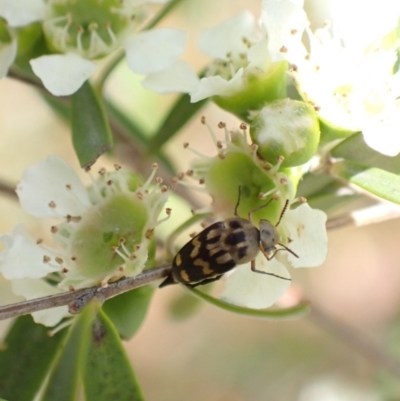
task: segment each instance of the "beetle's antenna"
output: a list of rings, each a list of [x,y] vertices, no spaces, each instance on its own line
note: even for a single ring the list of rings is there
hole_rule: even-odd
[[[278,222],[276,223],[275,227],[279,227],[278,226],[280,223],[282,219],[282,218],[286,211],[289,203],[289,200],[287,199],[280,215]]]
[[[240,217],[237,212],[238,207],[240,202],[241,194],[241,186],[239,186],[238,191],[238,198],[234,211],[234,215],[238,217]]]
[[[299,256],[293,251],[292,250],[281,243],[279,243],[277,244],[281,246],[285,249],[283,250],[286,250],[296,257],[299,258]]]

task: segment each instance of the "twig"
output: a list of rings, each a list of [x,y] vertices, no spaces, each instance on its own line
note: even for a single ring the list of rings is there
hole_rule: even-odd
[[[79,313],[83,308],[91,299],[96,298],[103,301],[133,289],[163,278],[167,276],[171,270],[171,264],[147,270],[137,276],[125,278],[110,284],[106,287],[96,286],[63,293],[21,302],[0,307],[0,320],[2,320],[60,306],[68,305],[70,314]]]
[[[332,218],[327,221],[326,226],[327,230],[341,229],[347,227],[358,227],[381,222],[391,219],[400,218],[400,206],[387,202],[380,202],[380,203],[347,213]]]
[[[17,195],[15,190],[16,186],[14,186],[2,180],[0,180],[0,193],[3,193],[13,198],[14,200],[17,199]]]

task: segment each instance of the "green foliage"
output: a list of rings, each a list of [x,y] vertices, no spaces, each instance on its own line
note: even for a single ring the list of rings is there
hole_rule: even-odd
[[[103,306],[103,310],[114,325],[122,339],[131,339],[139,329],[144,321],[154,290],[153,286],[147,285],[127,292],[106,301]]]
[[[143,396],[117,332],[111,322],[103,312],[92,305],[87,309],[86,314],[92,314],[90,327],[87,331],[87,344],[85,358],[82,364],[84,390],[86,401],[107,401],[111,400],[128,401],[140,401],[144,400]]]
[[[71,121],[73,145],[81,166],[84,167],[90,167],[96,161],[98,157],[112,147],[112,134],[100,100],[89,83],[85,82],[82,86],[76,93],[72,95],[71,110]]]
[[[76,399],[78,387],[81,381],[80,368],[83,362],[83,356],[88,343],[86,333],[90,322],[84,318],[83,314],[77,318],[69,332],[63,347],[54,364],[42,397],[40,401],[73,401]]]
[[[378,168],[368,166],[350,161],[343,161],[334,164],[331,169],[332,173],[369,192],[384,199],[400,204],[400,177],[397,175]]]
[[[48,330],[45,326],[34,323],[31,316],[21,316],[15,320],[3,342],[2,348],[0,352],[0,396],[13,401],[29,401],[34,399],[36,394],[46,377],[53,361],[58,352],[66,334],[66,330],[60,332],[49,338]]]

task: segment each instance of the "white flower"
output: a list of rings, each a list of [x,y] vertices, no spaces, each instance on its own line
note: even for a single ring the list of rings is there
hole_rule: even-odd
[[[261,29],[256,29],[254,17],[248,10],[226,20],[214,27],[204,30],[199,39],[199,46],[202,52],[212,57],[214,61],[207,69],[205,76],[199,80],[196,86],[193,90],[194,82],[191,78],[191,86],[187,85],[185,92],[191,93],[191,102],[196,102],[211,96],[230,96],[246,88],[249,77],[261,77],[271,71],[276,63],[288,60],[292,48],[293,58],[298,52],[298,46],[291,46],[292,42],[299,42],[307,23],[302,1],[288,0],[277,1],[273,0],[267,0],[262,3]],[[169,75],[169,87],[182,92],[182,86],[178,80],[186,78],[181,74],[172,79]],[[158,91],[164,87],[160,81]],[[155,84],[152,89],[157,90],[157,86]],[[191,70],[187,69],[188,78]]]
[[[17,190],[21,205],[27,212],[39,218],[57,218],[63,222],[50,228],[56,241],[52,246],[45,245],[42,240],[32,238],[21,226],[17,226],[12,233],[0,236],[0,271],[6,279],[11,280],[15,294],[23,296],[28,299],[44,296],[74,288],[80,288],[101,283],[105,285],[110,280],[116,280],[124,276],[136,275],[142,271],[148,258],[148,249],[156,226],[167,218],[157,220],[168,197],[168,191],[157,178],[155,188],[150,188],[156,174],[156,164],[151,175],[144,185],[139,186],[138,178],[117,167],[115,172],[107,173],[103,168],[99,172],[100,176],[90,188],[85,188],[73,170],[62,160],[55,156],[50,156],[44,161],[25,170]],[[66,308],[61,308],[54,313],[38,313],[35,318],[45,324],[52,325],[66,314]],[[48,278],[58,285],[49,285]]]
[[[102,58],[121,46],[124,48],[129,66],[133,71],[139,74],[149,75],[150,81],[152,74],[157,74],[174,65],[177,57],[183,52],[186,40],[186,33],[175,29],[161,28],[135,34],[131,34],[147,15],[147,5],[154,0],[134,0],[121,2],[119,6],[109,8],[107,4],[100,2],[96,11],[98,15],[103,15],[107,22],[97,21],[94,16],[92,21],[88,20],[88,16],[97,15],[90,9],[91,5],[82,0],[80,6],[75,7],[74,2],[62,4],[54,0],[45,3],[41,0],[18,1],[0,0],[0,13],[8,22],[12,26],[22,26],[35,21],[41,21],[46,38],[52,48],[60,53],[40,56],[29,61],[33,71],[42,81],[47,90],[57,96],[65,96],[73,94],[92,74],[96,68],[95,60]],[[14,56],[4,63],[6,72],[15,57],[16,44],[14,44]],[[0,74],[2,69],[2,54],[0,49]],[[87,11],[87,16],[82,10]]]
[[[305,100],[314,105],[320,117],[330,124],[348,132],[362,131],[368,145],[379,152],[389,156],[394,156],[400,152],[400,103],[398,99],[400,94],[400,76],[398,72],[393,73],[397,57],[396,48],[388,46],[388,34],[395,30],[400,14],[400,2],[385,1],[377,7],[375,2],[350,2],[354,7],[348,7],[350,3],[335,2],[334,18],[332,26],[333,36],[329,26],[312,33],[308,30],[310,49],[308,57],[299,56],[290,60],[295,66],[292,73],[296,86]],[[299,49],[303,49],[303,45],[299,43]],[[345,7],[341,12],[337,9]]]
[[[307,204],[303,204],[293,210],[288,210],[283,217],[278,229],[282,237],[290,238],[289,248],[298,255],[298,258],[278,245],[276,249],[281,249],[274,258],[268,261],[261,252],[256,259],[256,269],[282,277],[282,278],[260,273],[253,272],[250,267],[250,263],[237,267],[226,280],[225,289],[220,297],[230,303],[257,309],[267,308],[273,304],[286,292],[290,285],[290,281],[283,278],[291,278],[286,267],[316,267],[323,263],[327,254],[327,235],[325,226],[326,214],[319,210],[314,210]]]
[[[281,160],[274,167],[257,156],[253,147],[247,143],[246,131],[228,131],[225,126],[225,140],[218,141],[212,129],[208,126],[219,156],[198,158],[193,161],[191,175],[195,178],[202,178],[207,191],[213,199],[212,210],[222,220],[231,217],[236,207],[240,217],[246,218],[252,209],[251,220],[255,222],[268,219],[275,227],[280,238],[275,246],[278,251],[272,259],[268,260],[260,251],[256,259],[256,269],[270,274],[259,273],[251,271],[251,263],[237,266],[225,279],[225,289],[220,297],[230,303],[252,308],[261,309],[271,306],[286,292],[290,285],[290,275],[287,267],[300,268],[316,267],[322,265],[326,258],[327,250],[326,213],[313,209],[305,202],[293,209],[289,206],[295,204],[300,200],[294,198],[295,194],[293,183],[289,176],[279,170]],[[271,250],[268,254],[270,258],[275,251]],[[239,200],[237,191],[241,187]],[[262,203],[260,199],[267,199]],[[267,192],[261,193],[262,189]]]

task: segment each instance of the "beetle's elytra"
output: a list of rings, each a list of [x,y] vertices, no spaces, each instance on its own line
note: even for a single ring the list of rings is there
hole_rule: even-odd
[[[210,225],[184,245],[175,256],[172,262],[172,270],[170,275],[161,283],[160,287],[180,283],[193,287],[209,283],[220,279],[222,275],[239,265],[250,262],[252,271],[259,273],[271,275],[283,279],[289,279],[256,269],[255,259],[260,250],[268,260],[272,259],[279,250],[287,250],[297,257],[295,253],[281,243],[277,228],[286,210],[289,201],[286,202],[276,226],[267,220],[260,220],[259,229],[252,223],[251,215],[255,211],[267,206],[272,200],[258,208],[251,211],[246,219],[238,217],[237,210],[240,199],[240,187],[239,190],[239,198],[235,210],[235,217]],[[276,248],[278,244],[283,248]]]

